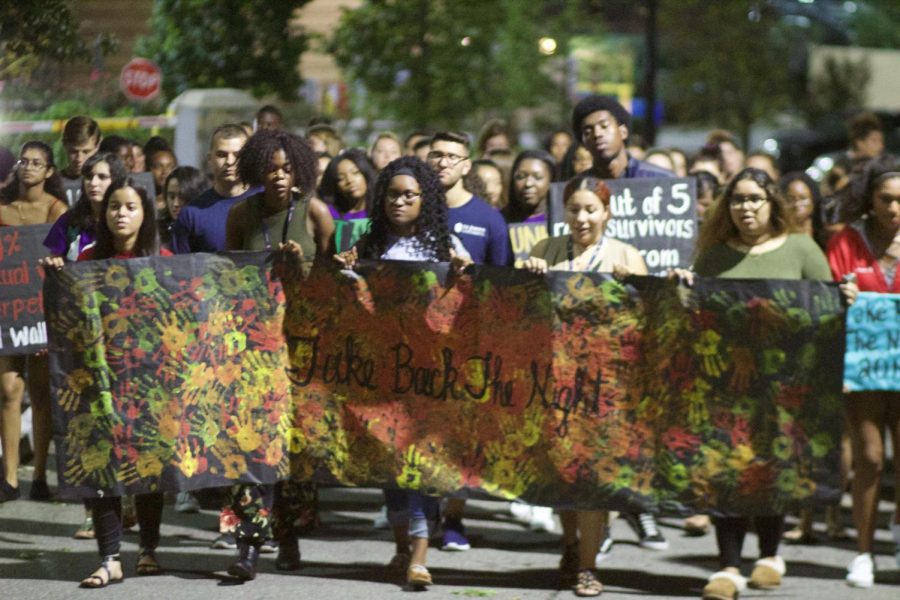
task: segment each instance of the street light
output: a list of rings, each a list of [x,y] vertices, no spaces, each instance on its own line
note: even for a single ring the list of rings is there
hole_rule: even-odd
[[[543,55],[550,56],[556,53],[557,47],[557,43],[555,39],[550,37],[541,37],[538,42],[539,50]]]

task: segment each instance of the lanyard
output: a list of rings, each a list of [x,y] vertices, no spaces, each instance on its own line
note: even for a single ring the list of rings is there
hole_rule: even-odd
[[[605,236],[594,245],[586,265],[579,271],[593,272],[599,265],[602,261],[603,256],[603,251],[606,245],[607,239]],[[571,234],[568,239],[568,266],[570,271],[575,271],[574,245]]]
[[[296,201],[291,200],[286,217],[284,222],[282,236],[282,244],[286,241],[288,233],[288,229],[292,219],[296,205]],[[263,217],[261,222],[265,244],[265,248],[268,252],[272,250],[272,243],[269,228]]]

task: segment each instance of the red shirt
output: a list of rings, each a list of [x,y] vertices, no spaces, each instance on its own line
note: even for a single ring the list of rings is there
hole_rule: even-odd
[[[94,259],[94,254],[95,246],[91,245],[83,250],[78,256],[77,261],[92,260]],[[129,253],[125,254],[121,254],[115,255],[109,258],[116,259],[126,259],[135,258],[134,253]],[[165,248],[160,248],[159,252],[159,256],[173,256],[172,252]]]
[[[855,273],[860,291],[887,293],[900,293],[900,265],[895,271],[892,286],[888,286],[887,281],[862,231],[864,226],[861,221],[848,226],[831,238],[828,245],[827,252],[828,261],[835,280],[840,280],[845,274]]]

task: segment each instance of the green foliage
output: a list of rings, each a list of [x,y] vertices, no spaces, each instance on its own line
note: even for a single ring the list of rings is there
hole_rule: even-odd
[[[151,18],[151,34],[138,42],[138,53],[155,61],[163,70],[163,92],[170,98],[190,88],[232,87],[250,90],[256,97],[274,93],[286,100],[295,99],[301,82],[297,67],[300,55],[308,48],[308,36],[299,31],[292,30],[289,23],[295,10],[307,4],[310,0],[219,0],[212,2],[201,0],[155,0]]]
[[[809,91],[805,109],[810,121],[814,123],[820,119],[834,114],[845,113],[851,110],[859,110],[864,107],[866,92],[872,76],[870,65],[865,57],[857,62],[848,58],[841,60],[829,56],[825,61],[823,72],[809,80]]]
[[[747,141],[752,123],[773,116],[790,105],[788,58],[788,38],[776,12],[767,3],[746,1],[710,2],[706,0],[672,0],[660,3],[659,30],[662,35],[660,56],[668,76],[660,79],[667,110],[674,120],[719,126],[735,130]]]
[[[864,3],[859,3],[858,9],[852,18],[851,25],[855,34],[855,43],[859,46],[896,49],[900,48],[900,4],[895,0],[868,0]]]
[[[345,12],[329,47],[350,80],[364,84],[370,117],[392,117],[409,126],[460,127],[467,118],[482,116],[487,112],[506,114],[515,108],[537,106],[558,91],[543,69],[548,59],[538,51],[538,38],[559,33],[542,18],[543,3],[530,0],[500,0],[489,2],[478,0],[368,0],[359,9]]]
[[[15,78],[26,79],[45,61],[63,62],[73,60],[87,60],[90,52],[79,35],[77,25],[67,3],[63,0],[43,0],[38,1],[13,1],[0,3],[0,80]],[[107,35],[100,40],[101,50],[108,51],[113,44]]]

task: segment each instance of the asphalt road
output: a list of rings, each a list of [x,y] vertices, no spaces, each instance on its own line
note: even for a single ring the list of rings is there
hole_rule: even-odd
[[[0,505],[0,597],[4,599],[110,598],[149,599],[188,598],[226,600],[232,598],[264,598],[367,599],[423,597],[436,598],[491,598],[497,600],[575,598],[570,589],[559,589],[557,573],[560,544],[559,535],[531,532],[512,519],[504,502],[470,501],[466,521],[474,549],[463,553],[445,553],[433,547],[427,560],[436,584],[425,592],[412,592],[384,567],[394,553],[389,531],[376,531],[371,524],[382,500],[379,490],[323,489],[320,499],[322,526],[300,543],[305,567],[297,573],[281,573],[274,569],[274,555],[263,556],[259,578],[241,585],[224,574],[235,553],[208,548],[216,536],[217,514],[212,509],[193,515],[176,514],[170,505],[165,508],[159,557],[166,572],[156,577],[134,577],[137,543],[137,533],[126,534],[123,550],[126,582],[101,590],[79,590],[76,582],[93,571],[98,562],[95,542],[73,540],[71,535],[84,516],[80,503],[17,501]],[[671,543],[668,551],[641,550],[627,524],[621,518],[612,524],[615,547],[599,571],[605,590],[602,598],[698,598],[706,577],[716,567],[714,538],[710,534],[696,539],[684,536],[677,520],[663,520],[663,531]],[[895,566],[889,532],[883,526],[878,533],[877,582],[871,590],[853,590],[844,584],[845,567],[854,555],[853,542],[821,543],[811,546],[783,546],[782,553],[789,567],[782,589],[772,592],[747,591],[741,598],[900,599],[900,573]],[[756,538],[751,533],[745,545],[745,574],[749,574],[756,551]],[[882,502],[882,523],[886,523],[892,506]],[[23,488],[27,493],[29,470],[22,468]],[[850,523],[845,498],[844,519]]]

